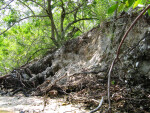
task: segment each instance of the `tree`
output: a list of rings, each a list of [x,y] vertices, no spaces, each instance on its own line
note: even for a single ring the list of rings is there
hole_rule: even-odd
[[[65,41],[65,37],[67,33],[72,27],[72,31],[74,30],[74,26],[73,25],[78,22],[85,20],[88,20],[97,19],[95,15],[95,17],[88,14],[86,13],[90,11],[91,7],[91,5],[88,5],[88,1],[86,0],[59,0],[61,1],[53,0],[43,0],[45,1],[39,0],[16,0],[18,1],[12,0],[7,3],[3,0],[1,3],[5,4],[5,7],[3,4],[3,8],[0,9],[6,11],[4,10],[8,9],[10,10],[10,14],[3,20],[8,23],[7,24],[8,28],[1,32],[0,35],[4,34],[7,31],[17,23],[18,23],[26,19],[33,18],[49,18],[50,24],[50,28],[49,28],[51,36],[50,37],[53,42],[57,47],[61,46],[64,42]],[[16,5],[17,3],[19,7],[24,7],[26,8],[26,12],[25,12],[27,16],[22,15],[24,14],[17,13],[19,12],[10,5],[10,4],[14,2]],[[33,10],[33,8],[37,8],[41,10],[38,12]],[[18,17],[21,15],[22,18]]]
[[[60,47],[67,39],[73,38],[79,35],[83,32],[85,32],[84,28],[92,28],[92,24],[97,20],[96,14],[94,12],[94,5],[92,3],[85,0],[63,0],[59,1],[53,0],[11,0],[1,0],[0,3],[0,15],[1,13],[0,22],[0,72],[6,73],[13,68],[18,67],[31,60],[37,57],[41,56],[50,48],[55,47],[53,46]]]
[[[145,7],[148,3],[149,5],[149,0],[0,0],[0,15],[1,13],[0,22],[0,72],[6,72],[14,67],[18,67],[31,60],[37,57],[41,57],[49,48],[59,47],[68,40],[76,37],[90,29],[95,25],[100,24],[101,21],[106,21],[115,14],[117,14],[123,11],[127,11],[131,8],[135,8],[139,3]]]

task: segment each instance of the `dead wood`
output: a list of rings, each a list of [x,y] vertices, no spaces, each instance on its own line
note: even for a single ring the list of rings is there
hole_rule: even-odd
[[[5,78],[11,76],[10,74],[6,74],[8,75],[0,76],[0,80]]]

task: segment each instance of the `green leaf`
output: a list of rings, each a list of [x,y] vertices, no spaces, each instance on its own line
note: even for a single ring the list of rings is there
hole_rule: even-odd
[[[111,80],[111,84],[114,85],[115,83],[114,79],[112,82]]]
[[[117,8],[118,7],[118,3],[116,4],[111,6],[108,10],[108,14],[112,14]]]
[[[133,8],[133,9],[138,6],[139,3],[140,5],[141,1],[142,0],[138,0],[134,3]]]
[[[127,0],[123,0],[123,3],[126,3]]]
[[[4,55],[8,55],[9,54],[8,49],[3,48],[2,51]]]
[[[136,0],[134,0],[128,0],[129,7],[128,5],[129,8],[135,1]]]
[[[0,57],[0,61],[2,61],[3,60],[1,56]]]
[[[145,5],[147,1],[148,0],[142,0],[141,3],[143,5]]]
[[[150,9],[148,9],[148,14],[150,17]]]
[[[122,3],[123,4],[120,4],[118,8],[118,12],[121,12],[125,7],[126,6]]]
[[[3,36],[6,37],[8,36],[8,33],[3,33]]]

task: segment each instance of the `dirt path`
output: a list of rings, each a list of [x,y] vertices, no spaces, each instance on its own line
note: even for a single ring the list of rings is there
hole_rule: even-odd
[[[63,101],[65,100],[58,98],[60,99],[48,99],[48,103],[49,103],[45,108],[43,112],[43,108],[44,106],[43,102],[43,98],[41,97],[0,97],[0,113],[86,113],[90,112],[86,110],[82,107],[81,106],[83,105],[79,104],[74,105],[72,104],[67,104],[67,102]]]

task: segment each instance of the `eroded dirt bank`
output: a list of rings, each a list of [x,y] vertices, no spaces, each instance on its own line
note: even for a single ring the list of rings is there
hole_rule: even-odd
[[[59,95],[63,95],[67,96],[66,101],[74,103],[82,103],[86,104],[89,109],[92,106],[97,106],[103,95],[104,99],[103,105],[101,111],[106,112],[108,107],[107,98],[107,74],[111,63],[115,57],[117,48],[121,40],[122,36],[133,21],[136,18],[137,14],[123,14],[118,19],[111,22],[105,22],[80,36],[75,39],[71,40],[67,42],[60,48],[56,50],[51,51],[43,58],[25,65],[17,69],[14,69],[11,73],[0,78],[1,92],[2,95],[8,95],[12,96],[18,93],[22,92],[25,96],[36,95],[40,95],[42,96],[46,94],[54,97]],[[111,90],[112,112],[150,112],[150,57],[150,25],[144,16],[142,17],[130,32],[121,49],[119,62],[116,63],[113,69],[113,73],[111,77]]]

